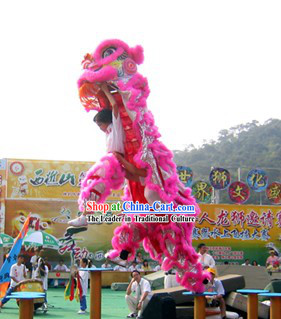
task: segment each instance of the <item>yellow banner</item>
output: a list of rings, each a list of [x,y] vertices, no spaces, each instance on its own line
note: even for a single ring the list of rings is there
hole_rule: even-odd
[[[224,204],[200,204],[201,213],[197,219],[196,224],[193,230],[193,240],[194,246],[202,242],[206,244],[217,261],[227,261],[239,263],[247,258],[258,260],[263,266],[268,255],[268,248],[273,248],[281,251],[280,242],[281,214],[281,207],[275,206],[230,205]]]
[[[6,187],[6,160],[4,159],[0,159],[0,233],[4,233],[5,225],[5,205]]]
[[[40,230],[55,236],[60,242],[60,248],[57,250],[48,250],[48,257],[52,260],[57,261],[63,255],[64,259],[70,259],[70,253],[74,253],[76,259],[80,258],[89,257],[96,261],[101,261],[104,257],[104,253],[111,249],[111,240],[113,236],[113,232],[117,224],[93,224],[88,226],[88,230],[71,236],[66,234],[67,226],[67,222],[76,217],[79,212],[77,206],[76,201],[66,201],[20,200],[10,200],[6,200],[6,216],[10,217],[6,221],[5,232],[14,237],[17,235],[29,213],[31,213],[31,220],[32,224],[30,230]]]
[[[90,162],[51,161],[25,160],[9,159],[7,164],[8,178],[7,198],[20,199],[37,199],[41,198],[50,199],[77,200],[79,195],[80,187],[81,182],[85,176],[85,174],[94,163]],[[109,199],[119,198],[120,192],[113,192],[112,196]]]

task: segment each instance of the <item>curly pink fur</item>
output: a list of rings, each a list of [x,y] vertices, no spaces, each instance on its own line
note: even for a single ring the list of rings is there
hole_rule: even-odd
[[[131,48],[124,42],[116,39],[103,41],[92,55],[95,64],[102,68],[97,72],[89,69],[83,73],[78,82],[79,87],[85,82],[104,82],[113,83],[121,91],[129,91],[130,95],[125,107],[136,115],[132,123],[137,140],[141,142],[143,138],[149,141],[146,151],[143,144],[133,158],[138,167],[146,169],[147,173],[145,183],[148,188],[157,192],[163,202],[172,202],[176,205],[195,205],[196,215],[200,212],[199,208],[189,189],[185,189],[179,180],[171,151],[162,143],[158,140],[161,136],[155,124],[152,113],[147,110],[146,102],[149,94],[148,80],[138,73],[119,78],[113,62],[123,54],[127,54],[137,64],[141,64],[144,58],[142,46]],[[152,258],[162,263],[162,270],[168,270],[174,267],[177,271],[177,279],[180,284],[192,291],[200,292],[204,290],[203,280],[210,277],[207,273],[203,272],[202,267],[198,260],[198,256],[192,246],[192,224],[177,223],[159,224],[142,224],[133,222],[129,224],[123,222],[121,226],[116,228],[112,242],[113,250],[110,254],[111,259],[117,257],[122,250],[126,250],[130,253],[128,260],[133,260],[140,243],[143,242],[145,250],[149,252]],[[114,183],[108,174],[102,180],[96,179],[90,180],[104,164],[103,160],[100,167],[97,165],[90,170],[82,184],[79,202],[81,207],[84,200],[89,198],[92,188],[102,181],[105,186],[105,190],[98,202],[103,202],[113,188],[120,185],[125,176],[116,160],[112,159],[113,171],[121,176],[119,181]],[[148,151],[152,153],[162,176],[163,185],[155,184],[153,178],[153,169],[149,162],[143,156]],[[110,47],[114,47],[116,51],[103,59],[103,52]],[[126,190],[125,198],[130,199],[130,193]]]
[[[84,212],[84,202],[91,197],[91,193],[96,185],[103,184],[104,190],[98,200],[98,202],[104,202],[110,194],[112,190],[116,190],[121,188],[124,182],[124,178],[125,174],[119,162],[113,154],[108,154],[100,159],[99,163],[93,165],[87,173],[81,184],[80,195],[78,201],[80,210]],[[100,170],[104,171],[101,177]]]

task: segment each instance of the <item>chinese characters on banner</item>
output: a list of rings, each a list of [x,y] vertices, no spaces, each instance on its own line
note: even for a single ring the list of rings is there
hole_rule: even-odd
[[[268,177],[263,169],[252,169],[248,174],[246,180],[247,184],[240,181],[235,182],[230,185],[231,177],[229,171],[223,168],[213,168],[210,173],[209,178],[211,186],[216,190],[222,190],[228,188],[228,192],[230,200],[238,204],[243,204],[250,198],[250,189],[256,192],[266,191],[267,197],[272,204],[281,204],[281,183],[275,182],[268,186]],[[212,196],[208,197],[210,186],[206,181],[197,181],[192,184],[193,176],[192,170],[188,167],[178,165],[177,170],[179,178],[186,187],[192,187],[193,194],[199,202],[209,202]]]
[[[59,251],[50,251],[48,254],[51,260],[58,260],[57,254],[63,254],[67,259],[71,251],[76,258],[88,256],[93,256],[93,258],[101,258],[101,252],[105,252],[110,249],[110,243],[112,238],[115,225],[91,225],[91,232],[87,232],[77,235],[70,236],[66,234],[67,222],[71,219],[75,218],[79,213],[77,200],[79,195],[81,182],[85,176],[85,174],[94,163],[90,162],[50,161],[8,159],[4,172],[7,176],[7,191],[5,214],[10,217],[5,221],[5,232],[14,237],[17,235],[28,214],[31,213],[31,229],[36,227],[41,230],[53,235],[60,240],[60,247]],[[115,190],[108,198],[107,203],[121,201],[122,190]],[[92,233],[96,235],[93,237]]]
[[[210,201],[212,194],[212,187],[209,183],[202,181],[196,181],[192,186],[192,194],[196,199],[198,202],[202,202],[206,203]]]
[[[274,182],[268,186],[266,190],[267,196],[270,201],[275,204],[280,204],[281,202],[281,184],[277,182]]]
[[[229,171],[223,168],[213,168],[211,172],[209,177],[211,185],[216,189],[220,190],[224,189],[228,187],[230,183],[230,175]]]
[[[237,182],[234,182],[230,185],[228,190],[230,199],[234,202],[238,204],[240,204],[245,203],[248,199],[250,195],[250,191],[248,186],[244,183],[239,181],[235,181]]]
[[[216,261],[218,263],[221,261],[219,260],[229,261],[234,264],[240,264],[245,259],[244,252],[243,250],[233,250],[231,246],[208,246],[208,251]]]
[[[257,259],[256,255],[260,255],[261,260],[265,260],[268,256],[266,246],[269,242],[273,243],[276,247],[280,247],[280,243],[279,239],[281,227],[281,208],[270,206],[260,206],[242,205],[238,207],[234,205],[217,205],[200,204],[201,212],[197,218],[193,232],[193,238],[194,244],[204,242],[208,246],[219,246],[223,247],[227,246],[231,247],[233,253],[226,253],[224,247],[220,251],[221,256],[217,259],[232,260],[238,260],[243,258],[243,254],[233,251],[237,250],[247,252],[247,258],[253,259]]]
[[[191,168],[184,166],[177,166],[177,171],[180,181],[187,187],[191,187],[192,183],[193,173],[191,169]]]
[[[268,178],[264,170],[256,169],[252,169],[248,174],[247,179],[247,183],[249,187],[253,190],[257,192],[260,192],[265,190],[268,184]]]

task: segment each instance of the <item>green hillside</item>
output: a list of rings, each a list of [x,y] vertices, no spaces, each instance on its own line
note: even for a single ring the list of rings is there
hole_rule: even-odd
[[[193,171],[193,181],[200,180],[208,181],[210,172],[212,167],[220,167],[228,169],[231,175],[231,181],[237,180],[238,167],[241,173],[241,181],[245,182],[249,170],[259,168],[265,170],[269,178],[269,183],[276,181],[281,182],[281,120],[275,119],[269,119],[263,125],[256,121],[252,121],[251,123],[241,124],[229,129],[220,130],[217,141],[211,141],[204,143],[201,147],[197,148],[190,144],[184,151],[175,150],[174,154],[177,165],[189,166]],[[257,193],[251,191],[251,195],[247,203],[260,204],[258,203],[268,204],[266,197],[265,192]],[[224,190],[220,192],[220,202],[230,202],[228,198],[227,191]]]

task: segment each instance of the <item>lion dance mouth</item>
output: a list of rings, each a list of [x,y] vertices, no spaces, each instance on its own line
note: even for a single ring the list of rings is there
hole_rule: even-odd
[[[181,205],[195,205],[197,216],[200,211],[195,199],[191,195],[191,190],[183,186],[178,177],[172,153],[164,144],[159,141],[160,134],[154,123],[153,115],[147,108],[147,99],[149,94],[148,80],[138,73],[137,66],[143,62],[144,58],[142,46],[131,48],[125,43],[116,39],[103,41],[92,54],[87,54],[82,62],[83,72],[78,81],[79,96],[82,104],[87,112],[92,110],[99,111],[104,108],[110,108],[110,104],[100,85],[105,82],[112,88],[112,93],[117,104],[125,136],[124,146],[125,152],[125,159],[137,167],[147,169],[147,175],[143,184],[128,180],[124,199],[147,203],[143,185],[163,202],[168,203],[174,202],[174,206]],[[209,278],[209,274],[203,271],[196,252],[192,246],[192,223],[175,223],[171,222],[164,224],[149,223],[145,224],[133,222],[129,224],[123,222],[121,226],[116,228],[112,242],[113,249],[110,253],[110,259],[125,253],[128,260],[134,260],[136,251],[141,243],[152,258],[160,263],[163,270],[167,271],[174,267],[177,273],[177,281],[188,290],[198,292],[204,292],[203,281]],[[91,198],[92,194],[98,195],[97,202],[104,202],[113,189],[121,188],[124,182],[124,173],[119,163],[112,154],[108,154],[90,169],[82,183],[81,190],[78,202],[80,210],[83,211],[85,201]]]

